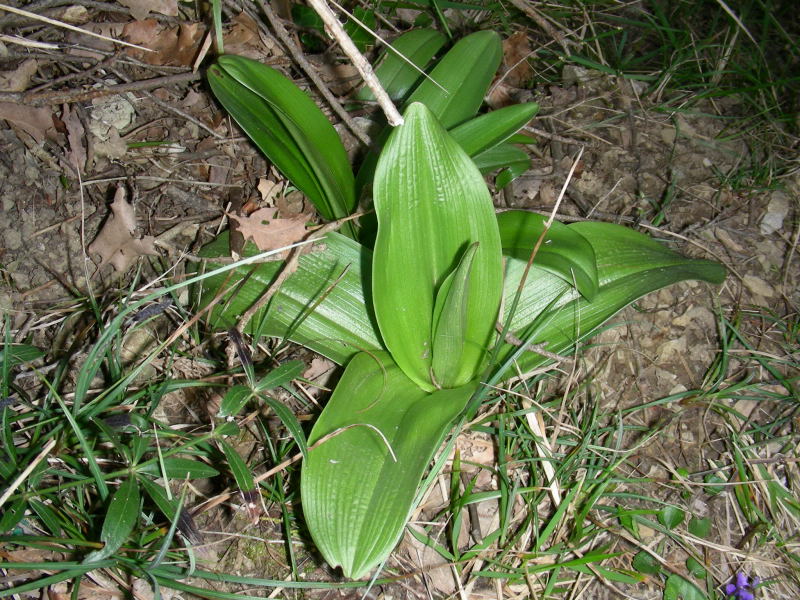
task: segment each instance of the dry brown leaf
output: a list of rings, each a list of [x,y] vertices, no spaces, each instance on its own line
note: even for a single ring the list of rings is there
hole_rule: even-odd
[[[294,218],[275,218],[276,208],[262,208],[245,217],[231,214],[230,218],[237,223],[235,229],[247,240],[252,240],[259,249],[264,252],[281,248],[302,240],[306,234],[306,222],[307,218],[304,214]],[[280,258],[285,258],[288,252],[281,253]]]
[[[0,102],[0,119],[4,119],[15,126],[32,136],[37,143],[41,143],[50,133],[55,134],[51,110],[47,107],[35,108],[14,103],[8,102]]]
[[[31,78],[36,72],[38,68],[38,62],[34,59],[26,59],[14,70],[0,72],[0,91],[9,92],[18,92],[25,91],[29,85]]]
[[[177,0],[118,0],[118,3],[130,9],[130,12],[134,19],[141,20],[146,18],[150,12],[162,14],[168,16],[178,16],[178,7]]]
[[[199,23],[191,23],[173,27],[166,27],[152,19],[146,19],[125,24],[121,35],[125,41],[150,49],[153,52],[146,52],[132,48],[125,50],[132,56],[148,64],[155,65],[191,66],[199,49],[200,42],[205,32],[205,27]]]
[[[126,193],[124,187],[119,187],[116,192],[114,200],[111,206],[111,214],[93,242],[89,245],[88,250],[99,255],[101,259],[98,269],[107,264],[112,264],[117,271],[125,271],[141,256],[158,254],[153,236],[135,237],[136,220],[133,206],[125,198]]]
[[[75,111],[70,110],[69,105],[64,103],[61,119],[66,129],[68,143],[70,149],[66,156],[67,161],[82,173],[85,169],[85,165],[87,157],[83,143],[85,132],[83,125]]]
[[[503,41],[503,64],[507,72],[502,79],[508,86],[519,88],[527,88],[533,76],[533,71],[527,59],[532,53],[532,49],[527,34],[523,31],[518,31]]]

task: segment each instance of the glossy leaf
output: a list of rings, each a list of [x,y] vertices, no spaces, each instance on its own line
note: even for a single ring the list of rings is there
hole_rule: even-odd
[[[470,290],[470,279],[473,262],[478,246],[477,242],[468,247],[454,272],[447,277],[437,292],[433,318],[432,353],[431,374],[436,387],[443,388],[457,387],[462,376],[461,369],[464,363],[463,352],[467,343],[467,319],[470,293],[481,293],[481,290]]]
[[[172,479],[183,480],[187,478],[192,479],[209,478],[218,475],[218,471],[214,468],[202,462],[191,459],[176,457],[168,457],[163,460],[166,477]],[[156,476],[162,476],[161,465],[157,462],[146,463],[135,468],[140,473],[144,473]]]
[[[719,285],[725,278],[725,269],[717,262],[686,258],[642,234],[618,225],[605,223],[579,222],[568,226],[588,240],[595,252],[599,285],[597,293],[591,303],[581,296],[570,283],[535,265],[531,270],[515,313],[511,321],[511,329],[518,338],[534,343],[546,343],[550,352],[563,352],[570,350],[576,342],[586,339],[599,327],[620,310],[647,293],[686,279],[696,279]],[[507,344],[501,355],[501,364],[514,355],[520,368],[526,370],[546,365],[550,360],[534,352],[521,351],[516,347]],[[524,261],[508,257],[506,265],[505,298],[504,306],[508,312],[525,265]]]
[[[256,61],[238,56],[224,55],[209,69],[208,80],[214,94],[242,128],[272,163],[299,189],[308,196],[323,217],[330,220],[347,216],[354,210],[356,201],[353,176],[346,153],[339,137],[332,125],[312,100],[288,79],[275,70]]]
[[[385,352],[359,353],[348,365],[337,387],[308,437],[311,448],[302,468],[301,493],[305,518],[317,548],[332,566],[341,566],[346,577],[359,578],[381,563],[399,540],[411,511],[419,483],[433,455],[450,429],[452,422],[464,408],[475,388],[476,384],[428,393],[421,389],[403,373]]]
[[[264,391],[289,384],[293,379],[300,377],[305,369],[305,365],[302,361],[296,360],[290,360],[285,362],[273,369],[259,380],[256,385],[256,391]]]
[[[5,362],[7,370],[19,364],[33,361],[45,355],[42,350],[34,346],[26,344],[12,344],[0,347],[0,362]]]
[[[83,562],[87,563],[96,562],[109,557],[119,550],[130,534],[140,515],[140,495],[138,483],[135,477],[131,476],[123,482],[111,498],[101,531],[100,541],[104,544],[102,548],[87,555]]]
[[[162,486],[146,478],[141,478],[139,482],[141,486],[156,506],[161,512],[165,516],[169,519],[175,519],[179,505],[178,499],[168,497],[166,489]]]
[[[294,439],[302,453],[305,455],[307,450],[306,438],[302,428],[293,411],[283,403],[263,393],[258,393],[259,400],[269,406],[287,429]]]
[[[475,157],[507,140],[532,119],[538,111],[539,105],[535,103],[524,103],[509,106],[483,114],[456,127],[452,128],[449,132],[469,156]]]
[[[252,391],[247,385],[236,385],[231,387],[226,391],[220,404],[220,409],[216,415],[220,418],[232,418],[239,414],[246,404],[254,396]]]
[[[407,101],[408,106],[416,102],[424,103],[440,121],[442,126],[447,129],[465,122],[476,114],[480,106],[502,58],[502,44],[497,33],[490,31],[479,31],[463,38],[454,45],[437,64],[430,73],[430,79],[426,79],[412,92]]]
[[[394,51],[386,49],[381,53],[374,70],[376,75],[387,94],[395,101],[402,101],[423,77],[419,69],[424,70],[433,57],[446,43],[447,39],[442,33],[431,29],[415,29],[407,32],[399,36],[390,44]],[[356,95],[357,99],[367,101],[374,100],[374,96],[366,85]],[[417,69],[410,65],[408,61],[419,68]]]
[[[260,310],[246,326],[248,333],[259,332],[263,335],[287,338],[342,364],[360,350],[382,348],[371,311],[369,276],[371,268],[371,252],[352,240],[336,233],[331,233],[300,258],[297,271],[290,276],[265,309]],[[203,308],[223,290],[221,299],[213,309],[209,322],[212,327],[226,329],[237,323],[241,315],[263,294],[281,267],[281,262],[269,262],[210,277],[203,284],[198,305]],[[228,255],[228,234],[224,233],[201,251],[201,255],[208,257]],[[257,253],[253,245],[247,245],[242,254],[249,256]]]
[[[229,468],[239,490],[244,493],[251,492],[257,488],[250,468],[238,452],[228,443],[221,439],[216,441],[222,449]]]
[[[502,261],[499,237],[491,198],[482,177],[470,159],[441,126],[425,106],[417,102],[405,111],[405,123],[393,132],[384,149],[377,167],[373,191],[378,227],[373,263],[373,301],[376,317],[384,344],[403,371],[420,386],[431,391],[432,340],[434,303],[437,290],[456,266],[459,258],[470,244],[479,243],[472,266],[471,285],[482,291],[470,297],[466,317],[465,340],[459,374],[454,380],[458,386],[474,378],[484,362],[494,329],[502,285]]]
[[[574,229],[554,220],[551,225],[534,258],[534,264],[560,277],[570,284],[576,285],[580,293],[588,300],[592,300],[597,293],[598,279],[595,252],[589,241]],[[546,218],[540,214],[524,211],[506,211],[496,216],[505,255],[527,262],[535,246],[545,229]]]
[[[504,169],[495,179],[495,189],[502,189],[512,181],[527,171],[530,167],[531,161],[529,155],[523,150],[508,143],[503,143],[485,150],[472,158],[481,173],[487,174],[499,169]]]

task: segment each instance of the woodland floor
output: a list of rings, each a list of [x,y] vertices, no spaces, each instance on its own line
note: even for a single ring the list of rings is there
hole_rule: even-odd
[[[13,338],[45,347],[53,358],[80,343],[78,301],[90,292],[107,300],[168,270],[179,278],[188,263],[183,253],[194,254],[226,224],[225,211],[232,205],[267,202],[270,187],[283,182],[214,101],[199,72],[190,71],[207,29],[185,17],[88,2],[52,8],[47,14],[91,30],[152,48],[147,54],[2,13],[0,26],[41,42],[65,44],[57,51],[10,45],[0,47],[0,222],[0,305]],[[754,143],[758,130],[742,136],[735,128],[741,109],[735,97],[695,104],[685,110],[657,95],[642,96],[643,87],[599,72],[568,65],[557,84],[538,85],[535,72],[511,72],[495,86],[488,103],[496,108],[511,101],[534,100],[542,106],[534,122],[533,168],[496,197],[496,206],[550,211],[579,147],[585,148],[561,209],[562,220],[589,218],[635,226],[690,256],[717,259],[730,270],[724,286],[685,282],[647,296],[614,319],[616,325],[595,338],[574,372],[552,382],[552,394],[567,394],[571,385],[583,387],[574,401],[612,415],[651,400],[653,407],[636,415],[644,428],[658,426],[664,430],[637,449],[624,468],[653,482],[673,480],[680,468],[695,472],[709,468],[709,460],[730,465],[720,417],[690,395],[663,404],[656,401],[688,390],[709,389],[709,369],[720,352],[721,318],[733,321],[761,355],[797,359],[797,308],[800,304],[800,259],[797,248],[800,172],[795,168],[770,186],[753,186],[730,177],[786,151]],[[785,578],[785,564],[770,544],[757,545],[732,507],[731,490],[710,498],[697,488],[653,485],[648,493],[712,519],[714,533],[704,550],[719,582],[744,566],[764,578]],[[201,529],[247,534],[273,541],[262,547],[240,538],[209,550],[217,569],[286,578],[280,523],[270,518],[254,526],[224,506],[203,514]],[[267,29],[243,12],[226,33],[226,49],[283,67],[304,88],[305,80]],[[443,567],[372,592],[373,597],[400,598],[446,597],[457,593],[450,569]],[[119,185],[130,191],[139,241],[114,238],[90,246],[110,214],[110,204]],[[725,381],[748,381],[766,393],[788,393],[740,348],[732,350]],[[438,562],[407,538],[392,557],[394,568],[418,574]],[[758,450],[769,474],[783,481],[799,478],[797,462],[780,460],[787,447],[776,442]],[[462,458],[491,465],[496,453],[490,437],[467,432],[459,443]],[[199,400],[183,398],[163,410],[168,418],[200,426],[210,418]],[[324,64],[334,61],[334,51],[311,57],[338,96],[353,90],[352,73],[344,66],[338,74]],[[774,417],[753,399],[725,400],[755,423],[769,423]],[[485,581],[474,586],[471,597],[528,597],[526,587],[502,590]],[[630,598],[660,598],[660,584],[655,580],[623,589]],[[335,580],[336,575],[304,554],[303,569],[308,579]],[[620,592],[587,576],[586,598],[623,597]],[[201,377],[208,373],[189,357],[173,366],[176,377]],[[112,245],[127,245],[117,266],[100,264],[100,254]],[[664,551],[669,564],[678,569],[686,556],[678,545]],[[774,598],[793,598],[791,580],[770,589]],[[348,597],[351,591],[302,592],[309,597]],[[622,553],[636,550],[620,536],[608,541]],[[521,41],[507,45],[506,63],[514,65]],[[775,319],[795,323],[794,339],[776,326]],[[131,340],[131,357],[149,341]],[[359,148],[343,126],[338,126],[356,154]],[[497,508],[486,504],[483,519],[492,520]],[[435,498],[422,516],[437,513]],[[797,436],[798,424],[781,434]],[[268,506],[268,517],[281,515]]]

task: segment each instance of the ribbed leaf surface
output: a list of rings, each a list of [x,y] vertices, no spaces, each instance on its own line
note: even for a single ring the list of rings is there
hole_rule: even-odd
[[[521,300],[511,322],[511,329],[519,337],[537,343],[547,343],[547,349],[554,352],[568,351],[577,341],[586,339],[613,315],[632,302],[650,292],[683,280],[696,279],[719,285],[724,279],[726,271],[720,264],[712,261],[686,258],[642,234],[621,226],[607,223],[581,222],[567,226],[589,241],[596,255],[599,289],[590,303],[563,279],[543,269],[534,267],[529,274]],[[506,265],[505,306],[507,311],[515,292],[526,261],[509,258]],[[548,359],[533,352],[523,352],[516,361],[524,371],[548,363]],[[517,352],[518,348],[508,345],[501,353],[501,363]]]
[[[430,73],[430,79],[424,79],[408,98],[408,104],[420,102],[426,105],[446,129],[461,124],[475,115],[480,106],[502,58],[502,45],[498,34],[491,31],[479,31],[463,38],[452,47]]]
[[[388,95],[395,101],[403,101],[407,95],[424,76],[419,70],[424,70],[433,57],[444,45],[447,39],[442,33],[431,29],[415,29],[401,35],[390,44],[395,51],[384,50],[381,55],[375,68],[375,73]],[[365,85],[356,96],[358,100],[374,100],[374,95]],[[408,61],[419,68],[414,68]],[[402,55],[406,60],[400,57],[398,53]]]
[[[309,197],[324,218],[333,219],[349,215],[355,207],[354,178],[345,150],[337,133],[329,121],[312,100],[288,79],[275,70],[259,62],[239,56],[223,55],[208,71],[208,81],[215,95],[236,121],[260,149],[290,181]]]
[[[371,311],[369,276],[371,263],[371,252],[349,238],[336,233],[330,233],[309,252],[301,257],[297,271],[290,276],[265,309],[258,312],[246,327],[246,331],[290,339],[342,364],[360,350],[382,348]],[[283,262],[268,262],[211,277],[204,281],[198,305],[203,308],[224,289],[222,298],[212,311],[209,321],[213,327],[226,329],[235,324],[243,313],[259,299],[277,274]],[[228,235],[226,231],[200,252],[204,257],[229,256]],[[248,256],[256,253],[255,247],[248,244],[243,253]],[[205,269],[212,270],[215,265],[209,264]]]
[[[452,379],[457,386],[471,380],[481,368],[493,333],[502,287],[502,262],[500,241],[491,198],[481,175],[471,160],[422,104],[412,104],[405,112],[405,123],[392,133],[378,162],[374,185],[374,198],[378,227],[373,263],[373,300],[376,316],[384,344],[403,371],[420,386],[432,390],[431,373],[434,299],[439,288],[469,245],[479,242],[472,267],[470,286],[477,292],[470,295],[466,318],[465,343],[459,373]]]
[[[393,362],[386,352],[359,353],[348,365],[329,402],[318,419],[309,437],[310,446],[327,436],[336,434],[310,450],[302,468],[301,493],[305,518],[315,543],[327,562],[334,566],[341,566],[346,577],[359,578],[381,563],[397,543],[407,522],[420,481],[433,455],[450,429],[451,423],[464,408],[476,385],[428,393],[416,386]]]
[[[598,291],[598,279],[595,252],[590,242],[574,229],[554,220],[550,227],[534,258],[534,264],[560,277],[569,283],[576,285],[580,293],[590,301]],[[534,246],[544,230],[546,218],[539,214],[523,211],[507,211],[496,216],[505,255],[527,262]]]

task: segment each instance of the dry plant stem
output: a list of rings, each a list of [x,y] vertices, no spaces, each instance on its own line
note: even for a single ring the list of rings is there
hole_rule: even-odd
[[[147,52],[153,52],[153,50],[134,44],[119,40],[87,30],[53,19],[21,9],[12,7],[0,3],[0,10],[9,12],[35,20],[59,27],[114,43],[138,49]]]
[[[182,83],[201,79],[202,75],[198,73],[187,72],[172,75],[114,85],[95,90],[73,90],[67,91],[57,90],[33,94],[22,92],[0,92],[0,101],[6,101],[20,103],[36,107],[41,106],[68,103],[86,102],[97,98],[134,91],[142,91],[157,88],[176,83]]]
[[[360,53],[346,32],[336,16],[324,0],[309,0],[309,4],[321,18],[325,24],[326,30],[337,42],[356,68],[366,84],[373,93],[388,122],[392,126],[397,126],[403,124],[403,119],[396,107],[376,77],[371,66],[364,56]]]
[[[0,497],[0,508],[14,492],[24,481],[36,467],[50,452],[56,445],[56,439],[50,439],[38,455],[34,459],[9,486]]]
[[[360,142],[366,146],[371,146],[371,139],[354,121],[322,80],[314,68],[305,57],[301,49],[294,43],[280,19],[274,12],[270,6],[262,0],[256,0],[277,36],[290,53],[293,59],[306,74],[337,115],[341,119]]]

